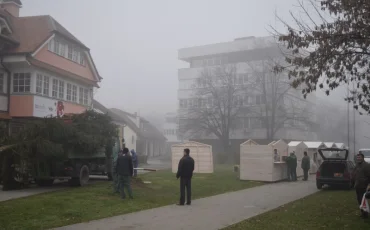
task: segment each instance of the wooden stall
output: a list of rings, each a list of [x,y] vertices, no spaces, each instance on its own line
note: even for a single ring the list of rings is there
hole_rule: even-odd
[[[311,160],[311,164],[310,171],[311,174],[316,173],[318,168],[321,164],[323,160],[318,152],[318,149],[325,148],[326,148],[325,144],[322,142],[304,142],[306,145],[308,149],[307,151],[309,156]]]
[[[281,140],[271,143],[267,145],[259,145],[252,140],[248,140],[240,145],[240,180],[249,180],[270,182],[279,181],[287,179],[287,168],[286,163],[280,160],[279,162],[274,162],[274,150],[276,148],[281,160],[283,156],[287,156],[288,147],[286,143]]]
[[[189,141],[191,142],[187,142],[179,144],[172,145],[171,149],[172,155],[172,173],[176,173],[178,169],[178,164],[181,158],[183,157],[184,153],[184,149],[189,148],[190,150],[190,156],[194,159],[195,163],[194,173],[213,173],[214,171],[213,157],[212,150],[212,146],[197,142]]]

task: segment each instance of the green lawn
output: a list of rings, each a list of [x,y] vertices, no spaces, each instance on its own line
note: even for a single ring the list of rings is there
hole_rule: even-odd
[[[148,209],[171,204],[177,203],[179,196],[179,182],[170,171],[159,171],[141,176],[141,180],[153,182],[150,184],[137,184],[133,187],[135,200],[121,200],[119,195],[113,193],[112,187],[110,182],[101,182],[82,188],[74,188],[66,190],[37,195],[3,202],[0,202],[0,229],[25,229],[29,230],[36,229],[45,229],[67,225],[102,218]],[[214,174],[195,174],[193,181],[193,199],[200,198],[261,185],[261,183],[241,181],[237,179],[232,166],[224,167],[217,167]]]
[[[370,229],[370,220],[363,220],[359,215],[359,210],[354,191],[345,191],[325,190],[315,194],[281,207],[277,209],[255,217],[224,229],[227,230],[248,230],[246,229],[261,230],[313,230],[321,229],[330,230],[348,229],[355,230]]]

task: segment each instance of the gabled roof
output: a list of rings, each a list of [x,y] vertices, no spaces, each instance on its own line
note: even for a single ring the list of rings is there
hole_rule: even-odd
[[[117,109],[113,108],[111,109],[110,110],[110,111],[116,114],[124,120],[125,120],[125,124],[129,126],[132,129],[139,135],[141,134],[139,127],[127,116],[127,112]]]
[[[303,142],[301,141],[292,141],[290,142],[289,142],[288,146],[294,147],[299,145]]]
[[[14,17],[8,14],[7,18],[11,23],[13,33],[9,36],[20,43],[18,47],[8,50],[4,53],[8,54],[31,53],[35,52],[46,40],[55,33],[59,34],[68,40],[79,45],[88,50],[88,48],[66,29],[52,17],[48,15],[37,16],[19,17]]]
[[[112,112],[112,111],[108,109],[103,105],[99,102],[95,100],[93,100],[93,109],[96,109],[100,111],[105,114],[109,115],[112,119],[113,121],[122,123],[126,124],[126,121],[116,114]]]
[[[324,142],[324,143],[328,149],[329,148],[336,147],[334,142]]]
[[[318,148],[323,145],[325,144],[322,142],[315,142],[307,141],[309,142],[304,142],[308,148]]]
[[[144,129],[140,129],[129,117],[136,117],[136,115],[129,113],[119,109],[113,108],[110,110],[122,117],[125,117],[125,120],[127,120],[127,123],[130,127],[134,125],[135,129],[140,136],[148,139],[167,140],[167,139],[163,134],[162,132],[161,132],[147,120],[141,117],[140,118],[140,122],[144,123],[143,128]]]

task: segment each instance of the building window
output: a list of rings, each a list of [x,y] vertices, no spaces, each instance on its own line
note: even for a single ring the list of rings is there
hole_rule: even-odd
[[[54,79],[53,79],[52,96],[53,97],[55,98],[64,99],[64,82],[60,80]]]
[[[73,52],[73,46],[72,45],[68,45],[68,57],[67,55],[68,59],[72,60]]]
[[[80,52],[80,57],[79,62],[81,65],[85,65],[85,61],[84,54],[83,52]]]
[[[44,76],[40,74],[37,74],[36,85],[36,93],[39,94],[47,96],[49,96],[49,78],[48,76]]]
[[[38,94],[42,94],[43,78],[44,77],[40,74],[37,74],[36,87],[36,93]]]
[[[52,97],[53,97],[57,98],[58,94],[58,81],[57,79],[53,79],[52,93]]]
[[[54,52],[54,39],[53,39],[49,41],[48,46],[48,50],[52,52]]]
[[[48,76],[44,76],[43,79],[43,95],[48,96],[49,96],[49,84],[50,80],[48,79],[50,79]]]
[[[72,61],[77,62],[78,57],[78,53],[76,49],[73,49],[72,52]]]
[[[60,43],[59,42],[59,47],[58,54],[64,57],[65,57],[65,46],[67,45]]]
[[[74,85],[72,87],[72,100],[73,102],[77,102],[77,87],[78,86]]]
[[[59,54],[59,46],[60,42],[56,39],[55,38],[53,50],[54,53]]]
[[[0,93],[4,93],[4,74],[2,73],[0,73]]]
[[[69,83],[67,83],[67,90],[66,99],[67,101],[71,101],[72,99],[72,85]]]
[[[79,103],[84,105],[88,105],[88,89],[87,89],[80,87],[79,94]]]
[[[59,99],[64,99],[64,82],[59,80],[59,91],[58,89],[59,93],[58,91]]]
[[[31,88],[31,73],[14,73],[13,78],[13,92],[18,93],[29,93]]]

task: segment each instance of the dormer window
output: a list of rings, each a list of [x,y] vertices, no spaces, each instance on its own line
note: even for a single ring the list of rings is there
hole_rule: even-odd
[[[48,46],[48,50],[58,55],[68,59],[72,61],[81,65],[85,65],[85,61],[84,52],[76,46],[69,43],[63,40],[63,39],[54,38],[49,41]]]

